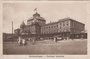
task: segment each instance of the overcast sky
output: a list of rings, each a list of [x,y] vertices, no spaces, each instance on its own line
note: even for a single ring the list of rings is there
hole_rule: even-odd
[[[31,17],[33,17],[31,16],[35,13],[34,10],[36,8],[37,8],[37,12],[42,16],[40,17],[44,17],[45,18],[47,23],[51,22],[49,21],[53,22],[54,21],[59,21],[57,20],[69,17],[76,20],[86,24],[86,28],[87,26],[87,7],[86,3],[72,2],[60,2],[58,3],[59,2],[55,3],[47,2],[49,3],[44,2],[40,3],[41,2],[34,2],[30,3],[4,3],[3,6],[3,32],[10,33],[12,32],[12,28],[11,21],[13,21],[14,25],[14,29],[19,28],[19,27],[23,20],[26,24],[26,21]]]
[[[5,1],[90,1],[88,0],[2,0]]]

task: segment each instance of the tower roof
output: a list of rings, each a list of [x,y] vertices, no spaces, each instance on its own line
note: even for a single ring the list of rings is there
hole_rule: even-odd
[[[23,28],[25,25],[24,21],[23,21],[20,26],[20,28]]]
[[[33,17],[39,16],[40,18],[40,14],[36,12],[37,13],[33,14]]]

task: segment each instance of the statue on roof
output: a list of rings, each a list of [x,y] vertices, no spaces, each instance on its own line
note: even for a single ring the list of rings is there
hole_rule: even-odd
[[[37,8],[34,9],[35,13],[34,15],[33,13],[33,17],[35,17],[33,18],[40,17],[40,15],[37,11]]]
[[[37,13],[37,8],[34,9],[35,13]]]

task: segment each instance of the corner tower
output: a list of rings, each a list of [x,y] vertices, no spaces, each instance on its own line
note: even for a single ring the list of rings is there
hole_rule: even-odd
[[[27,25],[32,25],[33,23],[37,23],[41,26],[45,25],[46,21],[43,17],[41,17],[39,13],[38,14],[37,9],[33,10],[35,11],[35,15],[34,13],[33,16],[29,19],[27,21]]]

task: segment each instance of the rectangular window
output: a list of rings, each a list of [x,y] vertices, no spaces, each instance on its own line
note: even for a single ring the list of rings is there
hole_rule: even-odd
[[[53,26],[53,30],[55,27],[56,26]]]
[[[61,26],[61,23],[60,24]]]
[[[68,20],[66,24],[67,24],[68,27]]]
[[[63,25],[64,26],[65,26],[64,22]]]
[[[58,25],[57,26],[58,28]]]
[[[61,25],[60,28],[61,30]]]
[[[50,25],[49,28],[50,30]]]
[[[52,27],[53,29],[53,26]]]

